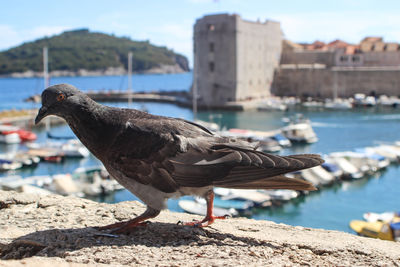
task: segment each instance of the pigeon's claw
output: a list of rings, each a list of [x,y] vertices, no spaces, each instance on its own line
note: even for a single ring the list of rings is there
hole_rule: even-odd
[[[187,222],[181,222],[181,224],[187,226],[201,227],[206,227],[212,224],[217,219],[226,219],[230,216],[227,215],[223,216],[216,216],[210,215],[212,216],[206,216],[203,220],[199,221]]]
[[[214,216],[213,213],[213,208],[214,194],[212,190],[208,191],[205,197],[207,204],[207,211],[206,216],[203,220],[199,221],[189,222],[178,222],[178,224],[180,224],[188,226],[201,227],[205,227],[211,225],[217,219],[226,219],[230,217],[230,215],[218,216]]]
[[[145,221],[145,220],[153,218],[157,216],[160,212],[161,211],[153,209],[149,207],[148,207],[144,213],[137,217],[131,220],[122,222],[119,222],[105,226],[96,228],[99,230],[111,230],[110,233],[115,234],[128,234],[134,229],[138,226],[146,226],[151,222]]]
[[[139,226],[146,226],[150,223],[148,222],[138,222],[134,223],[126,222],[126,224],[118,228],[113,229],[111,232],[113,234],[128,234],[130,233]]]
[[[98,227],[96,227],[96,229],[101,231],[106,230],[112,230],[120,228],[125,224],[128,222],[119,222],[117,223],[116,223],[104,226]]]

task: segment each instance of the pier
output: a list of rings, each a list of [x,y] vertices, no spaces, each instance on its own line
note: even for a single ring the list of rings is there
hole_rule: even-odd
[[[122,91],[101,91],[97,92],[88,92],[87,95],[95,101],[102,102],[128,102],[131,97],[132,101],[141,102],[151,102],[172,103],[185,106],[191,105],[191,101],[189,101],[189,93],[185,91],[157,92],[153,92],[149,93],[141,92],[129,94],[128,92]]]

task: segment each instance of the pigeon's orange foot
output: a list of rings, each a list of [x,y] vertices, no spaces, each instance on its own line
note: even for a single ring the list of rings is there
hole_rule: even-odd
[[[181,224],[187,226],[201,227],[206,227],[212,224],[217,219],[226,219],[230,217],[230,215],[219,216],[215,216],[211,215],[204,218],[203,220],[199,221],[187,222],[183,222],[179,221],[178,224]]]
[[[149,224],[150,222],[145,221],[145,220],[153,218],[157,216],[160,212],[161,211],[153,209],[149,207],[148,207],[144,213],[137,217],[131,220],[123,222],[120,222],[97,228],[99,230],[111,230],[110,234],[111,233],[116,234],[128,234],[134,229],[139,226],[145,226]]]
[[[138,226],[145,226],[149,224],[150,222],[147,221],[143,222],[139,222],[132,220],[131,221],[121,222],[116,223],[100,227],[97,227],[97,229],[101,231],[104,230],[111,230],[110,234],[111,233],[120,234],[128,233],[132,230]]]

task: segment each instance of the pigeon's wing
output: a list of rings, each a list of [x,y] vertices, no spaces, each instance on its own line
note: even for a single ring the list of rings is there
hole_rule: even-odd
[[[170,160],[173,166],[172,177],[179,186],[198,187],[210,185],[229,188],[258,189],[283,189],[306,190],[316,190],[310,183],[299,179],[287,178],[283,174],[320,165],[324,162],[319,155],[310,154],[286,156],[279,156],[265,153],[233,144],[219,144],[211,146],[206,154],[193,149],[183,154],[179,154],[174,158]]]
[[[124,129],[115,140],[109,155],[113,169],[120,171],[127,177],[140,183],[150,185],[164,192],[175,192],[181,187],[193,187],[216,186],[231,188],[263,188],[268,189],[273,188],[305,190],[311,190],[315,188],[309,183],[302,180],[287,178],[281,175],[287,173],[319,165],[324,161],[317,155],[299,155],[282,157],[257,151],[249,143],[221,137],[214,136],[202,127],[181,120],[163,119],[152,120],[148,119],[144,121],[137,121]]]
[[[193,139],[182,138],[183,134],[192,137],[203,137],[203,139],[213,135],[205,128],[197,124],[180,119],[173,119],[164,117],[152,116],[148,116],[142,119],[131,120],[127,122],[125,127],[117,135],[112,145],[108,154],[108,164],[124,176],[146,185],[150,185],[164,192],[170,193],[177,191],[180,185],[175,180],[173,176],[174,168],[169,159],[173,158],[180,153],[185,153],[187,149],[190,145],[188,140],[195,140]]]

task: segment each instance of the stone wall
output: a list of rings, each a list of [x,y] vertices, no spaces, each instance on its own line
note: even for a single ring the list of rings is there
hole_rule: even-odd
[[[0,191],[0,266],[82,266],[87,263],[91,266],[308,266],[400,266],[400,243],[360,237],[344,232],[290,226],[266,221],[259,221],[242,218],[232,218],[225,220],[217,220],[211,227],[201,228],[177,225],[178,220],[189,221],[202,218],[200,216],[164,211],[147,226],[139,226],[129,234],[113,235],[94,227],[131,219],[144,211],[144,206],[137,202],[123,202],[116,204],[105,204],[77,198],[52,195],[42,196],[12,192]]]
[[[320,98],[332,98],[336,87],[338,97],[351,97],[358,93],[363,93],[368,95],[372,93],[379,95],[383,94],[396,96],[400,96],[400,68],[396,67],[368,68],[311,68],[294,68],[280,68],[275,74],[274,83],[272,89],[272,93],[279,96],[295,96],[306,97],[308,96]]]

